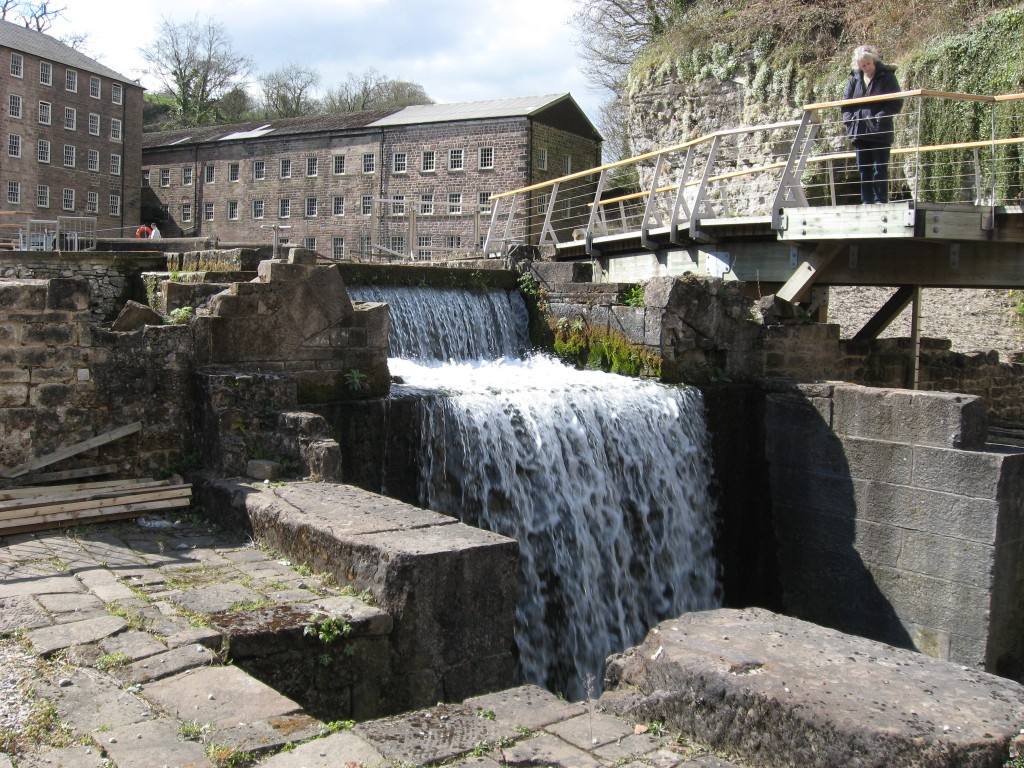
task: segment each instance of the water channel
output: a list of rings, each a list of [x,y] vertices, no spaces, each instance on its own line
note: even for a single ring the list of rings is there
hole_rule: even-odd
[[[667,386],[595,371],[580,371],[529,350],[527,314],[518,292],[352,287],[352,300],[388,302],[391,314],[389,369],[410,389],[424,393],[421,430],[419,504],[515,539],[520,545],[521,592],[517,608],[516,638],[521,678],[577,700],[600,691],[605,657],[640,642],[649,627],[667,617],[717,606],[719,588],[713,549],[713,505],[708,488],[712,471],[700,392],[692,388]]]

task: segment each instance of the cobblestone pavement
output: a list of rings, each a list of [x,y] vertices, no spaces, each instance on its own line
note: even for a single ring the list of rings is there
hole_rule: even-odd
[[[271,768],[331,766],[497,766],[501,765],[719,767],[731,764],[671,740],[656,724],[634,725],[598,712],[595,704],[570,704],[539,688],[528,686],[363,724],[323,723],[305,713],[298,704],[223,660],[220,633],[209,625],[210,614],[258,605],[315,605],[348,600],[354,612],[360,602],[322,578],[258,548],[243,535],[221,532],[197,521],[155,518],[138,522],[109,523],[0,539],[0,768],[131,768],[265,765]]]

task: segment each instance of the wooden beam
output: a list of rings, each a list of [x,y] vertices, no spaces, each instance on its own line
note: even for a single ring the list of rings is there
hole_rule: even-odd
[[[141,422],[134,422],[128,425],[111,430],[71,446],[60,449],[44,456],[34,458],[23,464],[13,468],[0,468],[0,477],[9,478],[15,478],[42,467],[50,465],[64,459],[106,444],[141,430],[142,426]]]
[[[9,500],[36,497],[56,496],[79,491],[90,491],[97,492],[117,488],[125,488],[136,487],[151,483],[160,482],[168,486],[170,481],[155,481],[150,478],[130,479],[99,481],[60,485],[9,488],[0,491],[0,502]]]
[[[74,498],[72,494],[68,501],[57,497],[50,498],[13,500],[0,505],[0,521],[11,520],[27,516],[43,516],[53,513],[70,513],[97,508],[121,506],[127,504],[152,501],[159,501],[191,496],[191,486],[186,485],[157,490],[134,492],[118,490],[108,494],[96,495],[90,498]]]
[[[853,337],[853,341],[860,341],[876,339],[914,299],[916,291],[914,286],[901,286]]]
[[[9,535],[36,530],[41,530],[84,522],[96,522],[134,517],[138,517],[147,512],[187,507],[190,502],[188,498],[182,498],[128,504],[78,512],[53,513],[42,516],[29,516],[4,522],[0,528],[0,535]]]
[[[118,464],[106,464],[104,465],[44,473],[20,477],[19,482],[25,485],[39,484],[43,483],[109,474],[116,472],[118,468]]]
[[[803,300],[805,296],[820,274],[846,246],[845,244],[821,243],[798,267],[776,295],[780,298],[792,302]]]

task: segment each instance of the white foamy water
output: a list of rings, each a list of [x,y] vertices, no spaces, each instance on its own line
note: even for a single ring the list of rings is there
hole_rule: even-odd
[[[700,393],[694,389],[667,386],[594,371],[578,371],[544,356],[421,362],[393,356],[405,352],[393,335],[390,370],[408,385],[438,394],[425,396],[422,404],[421,505],[516,539],[520,547],[521,594],[517,608],[517,644],[522,678],[577,699],[600,692],[605,657],[640,642],[647,630],[661,619],[717,605],[717,574],[713,554],[713,506],[707,490],[711,472]],[[455,292],[420,298],[440,303],[478,301],[477,294]],[[396,296],[381,296],[392,305],[392,317],[411,311]],[[421,334],[432,333],[428,324],[416,319]],[[443,317],[457,315],[451,308],[434,309]],[[490,295],[487,304],[501,303],[500,296]],[[472,326],[462,326],[458,333],[475,333]],[[505,300],[514,305],[519,297],[513,293]]]

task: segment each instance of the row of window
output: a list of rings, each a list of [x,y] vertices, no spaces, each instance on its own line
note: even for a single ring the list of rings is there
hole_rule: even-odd
[[[51,163],[51,141],[40,138],[37,142],[36,162],[47,164]],[[8,157],[22,158],[22,137],[18,134],[8,134]],[[67,168],[76,168],[78,151],[75,145],[65,144],[63,148],[63,165]],[[90,148],[87,152],[87,170],[94,172],[100,172],[100,151]],[[111,175],[120,176],[122,171],[122,159],[120,154],[110,153],[109,158],[109,171]]]
[[[418,235],[417,240],[417,246],[416,257],[424,259],[430,259],[434,252],[441,249],[435,246],[431,235]],[[344,259],[346,255],[346,247],[345,236],[332,236],[331,241],[331,254],[334,259]],[[402,235],[393,235],[388,238],[387,243],[390,250],[404,254],[406,250],[406,237]],[[445,235],[444,240],[444,250],[449,251],[462,249],[462,235]],[[360,235],[358,249],[360,254],[369,255],[373,248],[372,236]],[[303,237],[303,247],[312,250],[317,250],[317,238],[313,236]],[[288,245],[290,241],[288,237],[281,237],[278,243],[282,245]]]
[[[458,192],[447,193],[447,199],[435,203],[434,194],[424,194],[419,196],[418,205],[418,214],[427,216],[434,215],[436,210],[444,209],[444,213],[451,215],[463,215],[463,194]],[[406,216],[406,200],[404,196],[394,196],[389,200],[390,214],[394,216]],[[303,210],[305,218],[316,218],[319,214],[319,200],[315,197],[306,197]],[[292,198],[280,198],[278,202],[278,218],[286,219],[292,216]],[[252,200],[251,211],[252,219],[264,219],[266,210],[266,201],[262,199]],[[346,212],[345,196],[333,196],[332,201],[332,216],[344,216]],[[360,198],[360,214],[369,217],[373,211],[373,196],[365,195]],[[492,192],[478,192],[477,205],[482,212],[488,212]],[[239,201],[228,201],[226,204],[228,220],[239,220]],[[207,201],[203,206],[203,217],[205,221],[215,221],[216,203]],[[181,220],[185,222],[192,222],[192,203],[182,203]]]
[[[7,181],[7,203],[13,205],[19,205],[22,201],[21,181]],[[50,189],[48,185],[38,185],[36,189],[36,206],[42,208],[50,208]],[[76,190],[69,188],[64,188],[61,195],[63,211],[75,211]],[[91,191],[87,192],[86,209],[86,214],[99,214],[99,193]],[[108,208],[110,216],[119,216],[121,212],[121,196],[111,194],[108,199]]]
[[[494,147],[485,147],[478,150],[478,168],[483,169],[494,169]],[[452,171],[465,170],[463,149],[450,149],[448,153],[448,169]],[[426,150],[421,153],[420,171],[425,172],[436,172],[437,152],[433,150]],[[397,174],[408,173],[408,154],[403,152],[397,152],[392,154],[392,171]],[[371,174],[376,173],[376,154],[366,152],[362,157],[362,173]],[[293,159],[284,158],[279,160],[278,177],[284,179],[293,177]],[[315,177],[319,175],[319,157],[312,156],[305,158],[305,177]],[[266,160],[253,160],[253,180],[266,180]],[[342,155],[333,155],[333,174],[338,175],[346,174],[346,157]],[[228,165],[228,181],[237,183],[240,179],[240,163],[231,161]],[[205,184],[216,183],[217,167],[207,163],[203,168]],[[181,185],[188,186],[193,183],[193,169],[189,165],[181,168]],[[161,187],[169,187],[171,182],[171,169],[159,169],[159,183]],[[143,186],[149,186],[149,171],[143,171]]]
[[[8,114],[12,118],[20,120],[23,116],[23,98],[16,94],[9,94]],[[37,119],[40,124],[47,125],[52,125],[52,106],[50,102],[38,101]],[[72,107],[65,107],[63,119],[64,129],[72,131],[77,131],[77,110]],[[121,119],[111,117],[110,124],[110,140],[121,141],[123,134],[123,123]],[[97,113],[89,113],[88,120],[88,131],[90,135],[99,136],[101,127],[101,116]]]
[[[11,52],[10,71],[12,77],[23,79],[25,74],[24,57],[19,53]],[[46,61],[39,61],[39,83],[51,87],[53,83],[53,67],[51,63]],[[79,80],[78,71],[71,69],[65,69],[65,91],[77,93]],[[96,99],[102,98],[102,92],[101,79],[96,76],[89,76],[89,96]],[[115,104],[123,104],[123,87],[118,84],[111,84],[111,101]]]

